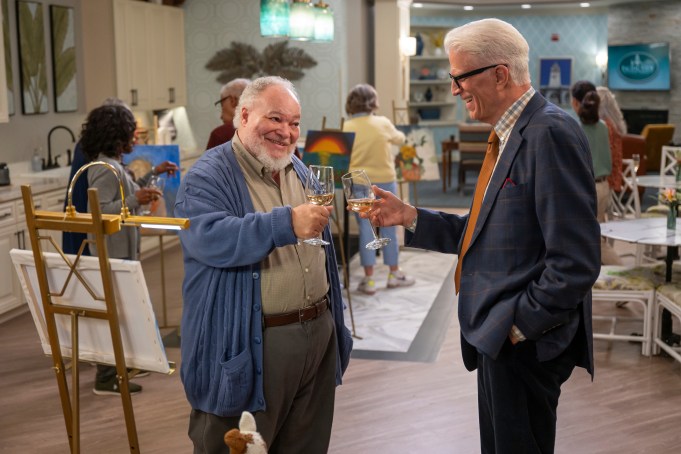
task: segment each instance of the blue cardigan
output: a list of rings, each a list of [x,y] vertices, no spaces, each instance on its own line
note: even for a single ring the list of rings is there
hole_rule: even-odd
[[[298,241],[291,225],[291,206],[276,207],[270,213],[255,212],[245,179],[236,158],[230,141],[206,152],[189,170],[180,187],[176,200],[175,216],[190,218],[190,228],[179,233],[184,255],[183,311],[181,349],[182,358],[181,375],[188,400],[194,409],[221,416],[239,416],[244,409],[252,412],[266,409],[263,388],[263,361],[260,263],[274,248],[294,244]],[[334,249],[326,245],[326,268],[330,287],[329,294],[338,347],[336,379],[338,385],[348,364],[353,340],[343,321],[343,305]],[[307,171],[303,163],[293,156],[293,166],[302,182]],[[324,230],[324,238],[331,242],[329,227]]]

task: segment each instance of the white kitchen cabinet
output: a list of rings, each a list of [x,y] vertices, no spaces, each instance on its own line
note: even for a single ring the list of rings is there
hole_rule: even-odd
[[[115,95],[129,105],[134,110],[160,110],[186,105],[186,71],[184,45],[184,12],[181,8],[130,0],[89,0],[81,3],[84,64],[84,86],[86,109],[90,110],[100,105],[105,98]]]
[[[186,85],[184,47],[184,16],[183,9],[143,2],[132,2],[128,0],[114,0],[113,8],[114,16],[114,34],[116,65],[116,87],[118,96],[129,104],[133,109],[148,110],[156,110],[180,106],[186,102]]]
[[[22,290],[18,279],[15,272],[10,254],[11,249],[21,247],[20,241],[21,237],[17,231],[16,216],[16,212],[17,202],[12,202],[0,203],[0,318],[4,314],[15,309],[23,304],[24,300]]]

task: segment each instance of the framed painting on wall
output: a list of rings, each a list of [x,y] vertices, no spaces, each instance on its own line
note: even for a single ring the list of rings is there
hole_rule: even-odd
[[[9,19],[9,0],[0,0],[1,5],[3,32],[2,38],[4,46],[4,67],[6,78],[7,94],[8,114],[13,116],[15,112],[14,103],[14,82],[12,68],[12,59],[10,42]]]
[[[572,58],[568,57],[541,57],[539,68],[539,86],[541,94],[547,99],[557,105],[570,105],[570,91],[572,75]]]
[[[74,8],[54,5],[50,5],[51,43],[52,71],[55,108],[55,112],[73,112],[77,110],[78,106],[76,75]]]
[[[45,40],[43,4],[31,1],[17,0],[17,21],[19,40],[19,52],[22,112],[26,115],[45,113],[48,111]]]

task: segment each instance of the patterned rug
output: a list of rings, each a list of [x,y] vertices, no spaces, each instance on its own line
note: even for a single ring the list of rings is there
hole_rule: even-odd
[[[393,289],[387,289],[388,266],[382,265],[382,258],[378,258],[374,273],[377,291],[374,295],[367,295],[355,290],[364,275],[357,253],[350,262],[351,297],[356,337],[354,345],[353,358],[390,359],[412,361],[431,361],[436,358],[443,338],[452,316],[455,303],[455,297],[453,287],[453,272],[457,256],[405,248],[400,253],[400,267],[408,275],[415,278],[416,282],[413,286]],[[348,307],[345,314],[346,325],[352,330],[352,321]],[[347,307],[347,293],[343,292]]]

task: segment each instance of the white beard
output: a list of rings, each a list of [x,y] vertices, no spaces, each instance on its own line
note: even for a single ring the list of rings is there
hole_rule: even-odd
[[[266,170],[271,172],[278,171],[282,170],[292,162],[291,157],[293,150],[287,155],[283,157],[275,159],[269,155],[264,147],[257,147],[254,151],[254,155],[257,160],[262,163]]]

